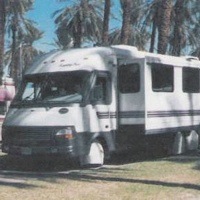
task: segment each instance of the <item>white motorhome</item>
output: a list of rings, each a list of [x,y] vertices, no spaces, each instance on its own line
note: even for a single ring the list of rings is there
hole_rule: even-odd
[[[175,153],[181,153],[188,149],[197,149],[199,145],[200,111],[200,61],[193,57],[175,57],[138,51],[135,47],[120,45],[109,47],[100,47],[66,50],[68,51],[54,51],[44,56],[30,67],[24,76],[21,88],[12,103],[3,125],[3,142],[2,149],[4,153],[22,155],[59,154],[77,158],[81,164],[103,164],[105,158],[113,152],[126,149],[144,146],[158,145]]]

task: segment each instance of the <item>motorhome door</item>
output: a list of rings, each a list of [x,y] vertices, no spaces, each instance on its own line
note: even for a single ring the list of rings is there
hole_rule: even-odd
[[[145,58],[139,59],[134,59],[124,62],[119,65],[118,76],[118,109],[119,113],[118,126],[119,127],[116,139],[118,144],[123,144],[127,147],[130,142],[132,144],[136,137],[136,135],[140,135],[144,131],[145,115],[145,101],[144,88],[144,84]]]

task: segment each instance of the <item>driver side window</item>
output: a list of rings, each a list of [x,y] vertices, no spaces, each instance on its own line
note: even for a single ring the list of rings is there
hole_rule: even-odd
[[[95,84],[91,94],[91,100],[92,104],[110,104],[111,100],[111,84],[110,77],[108,73],[99,73],[97,76]]]

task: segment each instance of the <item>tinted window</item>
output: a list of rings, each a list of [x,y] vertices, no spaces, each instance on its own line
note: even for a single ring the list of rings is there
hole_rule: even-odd
[[[120,66],[118,77],[119,83],[119,89],[121,93],[135,93],[140,91],[140,71],[139,64],[127,64],[129,65],[124,65]]]
[[[151,63],[152,80],[152,90],[156,92],[173,92],[174,88],[174,70],[173,66],[161,64],[159,63],[153,63],[152,65]]]
[[[93,104],[110,104],[111,100],[111,79],[109,74],[105,72],[99,72],[97,75],[95,84],[93,90],[92,90],[90,98]]]
[[[183,92],[192,93],[196,93],[200,92],[199,81],[199,69],[192,68],[186,67],[185,66],[182,70],[183,80],[182,78],[183,82]]]

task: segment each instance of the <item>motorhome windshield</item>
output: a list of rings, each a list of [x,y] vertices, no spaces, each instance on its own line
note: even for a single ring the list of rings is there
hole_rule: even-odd
[[[83,100],[88,88],[87,80],[90,78],[91,73],[86,71],[78,71],[74,72],[51,73],[46,74],[25,76],[23,86],[21,91],[16,99],[16,101],[20,101],[28,103],[31,102],[37,103],[38,102],[54,102],[77,103],[81,103]]]

